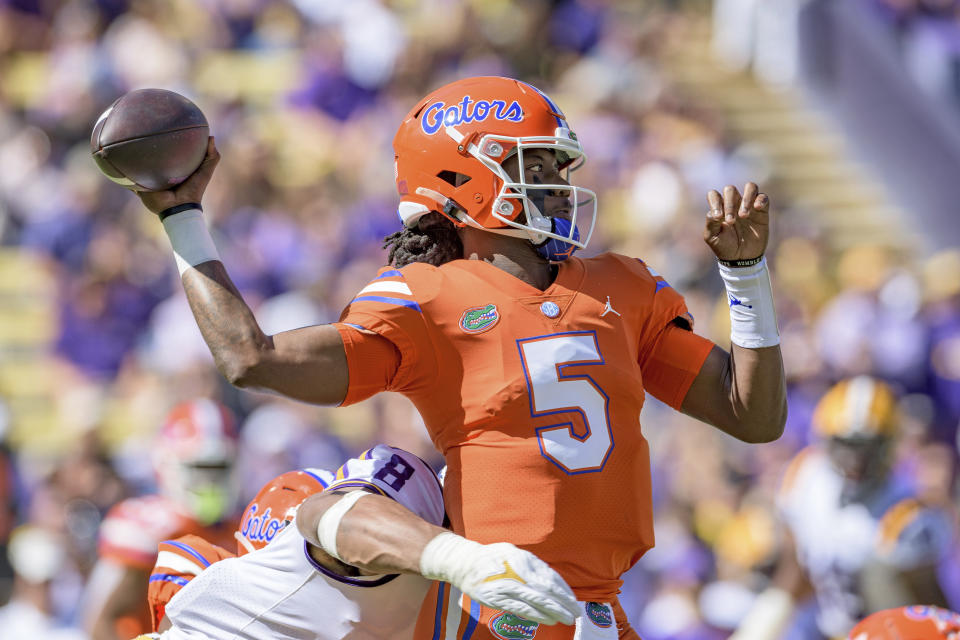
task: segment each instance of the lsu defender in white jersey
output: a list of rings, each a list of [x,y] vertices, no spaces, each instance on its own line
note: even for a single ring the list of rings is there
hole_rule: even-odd
[[[395,640],[411,637],[418,610],[431,581],[418,575],[404,574],[347,577],[333,573],[312,559],[307,549],[308,544],[295,526],[286,526],[265,546],[240,557],[222,560],[204,569],[166,605],[166,616],[172,626],[160,636],[165,640],[205,640],[293,638],[307,640]],[[393,499],[429,523],[441,526],[445,516],[440,482],[432,469],[414,454],[380,444],[340,467],[327,491],[345,487],[359,487]]]
[[[918,566],[935,566],[948,548],[952,534],[949,518],[941,511],[928,508],[917,501],[907,487],[890,478],[861,502],[844,502],[840,478],[821,451],[806,450],[797,461],[792,482],[781,497],[781,511],[794,539],[798,559],[815,590],[818,604],[818,626],[827,637],[842,637],[866,612],[860,590],[861,571],[870,562],[879,559],[905,570]]]
[[[894,394],[882,383],[864,376],[840,383],[821,399],[814,416],[814,429],[823,440],[799,453],[789,467],[777,502],[796,549],[796,558],[815,591],[818,607],[817,625],[826,637],[845,637],[855,623],[870,611],[863,590],[865,567],[879,561],[897,571],[916,573],[922,569],[928,570],[928,581],[935,582],[934,568],[943,557],[954,535],[950,514],[920,503],[913,488],[890,470],[891,450],[899,422]],[[939,594],[936,583],[924,587]]]

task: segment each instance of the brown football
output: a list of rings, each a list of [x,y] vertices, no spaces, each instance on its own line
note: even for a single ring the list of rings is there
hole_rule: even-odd
[[[142,89],[129,92],[118,99],[97,119],[91,135],[91,152],[98,167],[107,177],[121,185],[137,191],[159,191],[171,188],[183,181],[197,169],[205,156],[209,131],[207,120],[201,110],[192,102],[178,93],[161,89]]]

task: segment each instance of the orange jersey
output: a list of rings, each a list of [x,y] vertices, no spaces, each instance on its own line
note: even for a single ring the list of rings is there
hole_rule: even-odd
[[[156,560],[158,544],[162,541],[189,534],[195,534],[223,545],[235,545],[233,534],[239,522],[234,519],[216,525],[204,526],[196,521],[173,501],[161,495],[145,495],[125,500],[112,507],[100,527],[98,549],[99,556],[125,566],[150,572]]]
[[[219,524],[206,527],[196,521],[173,501],[161,495],[144,495],[125,500],[112,507],[101,525],[99,533],[98,552],[99,557],[124,567],[128,570],[149,573],[156,562],[159,544],[165,540],[189,534],[195,534],[223,545],[235,544],[233,534],[239,524],[235,519]],[[142,606],[134,615],[124,617],[120,623],[123,635],[129,636],[135,633],[144,633],[149,630],[152,614],[145,600]]]
[[[148,593],[148,602],[151,614],[153,631],[157,631],[160,622],[164,617],[167,603],[191,580],[212,564],[226,558],[235,557],[235,554],[194,535],[186,535],[173,540],[164,541],[159,544],[157,561],[149,578]]]
[[[640,636],[632,628],[618,599],[608,603],[589,602],[581,603],[581,612],[576,625],[543,625],[510,613],[482,605],[449,584],[442,582],[433,582],[425,598],[419,614],[414,639],[451,640],[502,640],[506,638],[536,638],[540,640],[640,640]]]
[[[382,389],[404,393],[420,411],[433,442],[449,463],[443,492],[453,531],[483,543],[509,541],[540,556],[562,575],[581,600],[612,602],[621,584],[620,576],[653,544],[649,455],[639,423],[646,388],[675,408],[679,406],[713,344],[674,327],[690,339],[664,340],[674,318],[690,319],[681,296],[640,261],[611,253],[588,259],[573,258],[561,264],[555,282],[543,292],[483,261],[459,260],[436,267],[416,262],[399,270],[386,268],[345,309],[338,327],[345,342],[351,383],[344,404],[357,402],[374,391],[365,381],[377,376],[362,349],[371,332],[390,340],[399,354],[399,362]]]

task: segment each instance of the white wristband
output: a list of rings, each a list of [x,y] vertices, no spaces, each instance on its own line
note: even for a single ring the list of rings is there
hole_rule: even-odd
[[[731,320],[731,341],[736,345],[747,348],[758,348],[778,345],[780,341],[773,302],[772,290],[766,261],[764,257],[758,264],[747,267],[729,267],[722,264],[718,265],[720,273],[726,288]]]
[[[476,550],[481,544],[451,532],[440,533],[426,544],[421,555],[420,562],[420,571],[422,576],[428,579],[447,581],[455,585],[461,585],[472,565],[461,560],[474,557]]]
[[[342,518],[354,505],[359,499],[371,494],[361,489],[349,492],[328,508],[321,517],[317,527],[317,533],[321,548],[327,553],[338,560],[343,561],[338,553],[337,544],[337,534]]]
[[[178,270],[181,276],[187,269],[202,263],[214,260],[221,260],[209,232],[201,211],[197,209],[192,209],[168,216],[162,222],[174,252]]]

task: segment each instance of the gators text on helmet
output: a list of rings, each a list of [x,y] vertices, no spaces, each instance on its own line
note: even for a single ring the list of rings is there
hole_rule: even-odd
[[[469,226],[505,235],[527,238],[536,246],[545,247],[553,240],[556,244],[540,254],[552,260],[561,260],[588,244],[595,224],[596,193],[564,182],[553,184],[528,184],[522,175],[514,182],[501,164],[516,153],[522,172],[524,150],[536,148],[554,151],[560,170],[570,171],[586,159],[581,145],[558,106],[547,95],[529,84],[503,77],[477,77],[463,79],[441,87],[422,99],[406,116],[394,139],[396,181],[401,200],[397,212],[404,225],[413,228],[422,216],[432,211],[440,212],[459,226]],[[546,218],[537,205],[537,195],[549,191],[570,192],[571,208],[569,220]]]

